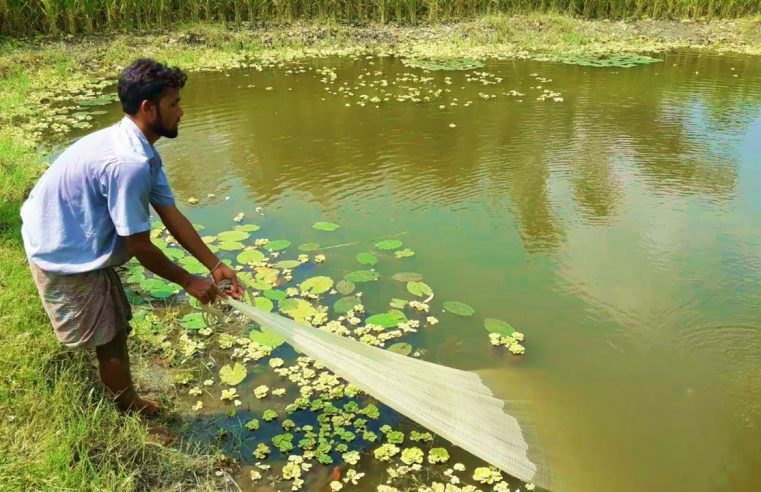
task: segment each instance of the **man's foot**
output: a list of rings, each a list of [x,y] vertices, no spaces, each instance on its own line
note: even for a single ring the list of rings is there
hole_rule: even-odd
[[[152,400],[144,399],[137,396],[130,406],[130,411],[137,412],[144,417],[150,417],[156,415],[161,409],[159,402]]]

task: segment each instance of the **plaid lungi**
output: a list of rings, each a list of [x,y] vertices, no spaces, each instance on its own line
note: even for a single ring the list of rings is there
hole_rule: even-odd
[[[43,306],[49,317],[55,334],[60,342],[68,348],[87,347],[95,347],[110,342],[120,330],[131,331],[129,322],[132,318],[132,311],[124,289],[114,268],[110,267],[82,273],[64,275],[46,272],[30,261],[30,266]]]

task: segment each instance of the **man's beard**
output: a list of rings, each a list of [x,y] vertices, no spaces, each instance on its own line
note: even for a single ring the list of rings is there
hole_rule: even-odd
[[[157,119],[152,128],[153,131],[162,137],[172,139],[178,137],[178,128],[170,129],[166,128],[163,123],[159,107],[156,107],[157,113]]]

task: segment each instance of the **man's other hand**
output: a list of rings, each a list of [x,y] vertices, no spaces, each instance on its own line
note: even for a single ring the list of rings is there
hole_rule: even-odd
[[[223,299],[227,298],[227,294],[229,294],[235,299],[241,299],[243,295],[243,289],[238,280],[236,272],[227,265],[223,263],[221,263],[211,272],[215,283],[218,284],[224,280],[229,280],[232,285],[230,290],[226,291],[219,291],[218,293]]]
[[[190,275],[186,281],[182,285],[188,294],[196,298],[203,304],[213,303],[216,298],[216,296],[220,294],[213,280],[193,275]]]

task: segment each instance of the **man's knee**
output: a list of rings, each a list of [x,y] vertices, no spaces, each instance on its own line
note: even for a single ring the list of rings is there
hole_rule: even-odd
[[[126,358],[127,348],[126,340],[128,334],[126,330],[118,330],[111,341],[105,344],[96,347],[96,352],[99,360],[117,358]]]

